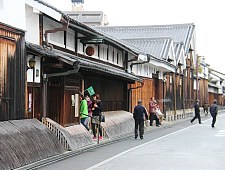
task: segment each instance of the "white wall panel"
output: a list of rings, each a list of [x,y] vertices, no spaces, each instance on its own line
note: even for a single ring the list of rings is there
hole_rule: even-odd
[[[25,35],[26,41],[36,44],[39,44],[39,38],[40,40],[39,31],[39,15],[38,11],[33,8],[33,7],[26,5],[25,9],[26,11],[26,37]]]
[[[59,31],[55,33],[49,33],[48,36],[49,43],[51,43],[61,47],[65,47],[64,42],[64,31]],[[59,23],[55,22],[52,20],[46,17],[44,17],[43,20],[43,31],[45,32],[47,30],[51,30],[56,28],[60,28],[64,26],[63,25]]]
[[[26,29],[25,18],[25,0],[1,0],[0,3],[0,20],[1,22],[12,26],[17,28],[25,30]]]
[[[71,29],[68,29],[67,32],[66,47],[66,48],[70,50],[75,51],[75,31]]]

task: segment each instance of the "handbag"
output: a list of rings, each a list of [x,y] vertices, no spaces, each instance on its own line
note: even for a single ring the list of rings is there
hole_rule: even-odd
[[[105,114],[104,116],[101,112],[101,122],[105,122]]]

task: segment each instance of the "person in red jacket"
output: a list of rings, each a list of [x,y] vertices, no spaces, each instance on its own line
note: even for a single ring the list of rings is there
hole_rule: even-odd
[[[156,113],[157,107],[157,103],[155,99],[153,98],[155,97],[151,97],[149,104],[149,108],[150,118],[150,126],[154,125],[153,124],[153,120],[156,120],[156,126],[159,127],[159,119],[157,117]]]

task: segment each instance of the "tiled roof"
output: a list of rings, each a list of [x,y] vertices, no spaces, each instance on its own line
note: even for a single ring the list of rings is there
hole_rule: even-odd
[[[147,55],[151,55],[150,58],[151,60],[155,60],[157,62],[163,63],[173,68],[175,68],[175,66],[169,62],[167,61],[169,54],[169,52],[171,45],[173,42],[171,38],[143,38],[139,39],[125,39],[123,40],[127,42],[132,45],[138,47],[140,50],[141,51],[147,54]]]
[[[169,51],[172,41],[172,39],[170,38],[142,38],[138,39],[125,39],[123,40],[137,47],[143,52],[147,54],[149,54],[156,57],[156,58],[164,60],[167,60]]]
[[[178,61],[179,63],[179,57],[182,51],[183,45],[183,43],[174,43],[174,50],[177,63]]]
[[[153,38],[168,37],[172,38],[174,42],[179,43],[183,43],[184,45],[185,53],[188,53],[189,47],[190,42],[193,34],[194,29],[194,25],[195,24],[192,23],[188,24],[184,24],[164,25],[142,26],[114,26],[98,27],[96,28],[118,39],[122,39],[147,38]]]
[[[150,55],[151,60],[156,60],[154,61],[166,64],[174,69],[176,66],[166,61],[165,59],[168,57],[169,45],[172,41],[172,39],[170,38],[153,38],[131,39],[121,39],[123,40],[114,37],[111,35],[98,29],[94,27],[92,28],[95,29],[106,36],[111,38],[122,44],[123,44],[133,51],[139,54]],[[149,51],[147,45],[151,44],[156,47],[157,42],[158,43],[162,45],[159,47],[157,47],[157,52],[153,53]],[[140,41],[141,41],[144,40],[146,41],[141,43],[145,44],[145,47],[139,45]],[[161,49],[162,54],[161,55],[157,55],[157,53],[161,53],[159,52],[161,47],[163,47],[161,48],[165,48],[163,50]]]
[[[126,80],[133,81],[137,81],[141,82],[143,80],[140,78],[130,73],[127,73],[125,70],[121,69],[102,63],[95,61],[90,60],[83,58],[64,52],[60,51],[55,49],[51,50],[47,48],[42,47],[42,46],[26,42],[26,47],[32,51],[36,52],[46,57],[50,57],[55,58],[71,65],[73,65],[73,63],[78,61],[80,64],[81,69],[88,69],[97,71],[103,73],[113,76],[122,78]]]

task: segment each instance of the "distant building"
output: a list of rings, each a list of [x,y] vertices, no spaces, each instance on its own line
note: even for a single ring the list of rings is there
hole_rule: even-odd
[[[76,10],[78,11],[66,11],[65,13],[69,15],[72,18],[81,22],[90,26],[104,26],[108,25],[107,18],[105,14],[101,11],[80,11]]]
[[[70,16],[70,17],[83,23],[90,26],[104,26],[108,25],[108,23],[106,15],[101,11],[85,11],[83,7],[84,1],[85,0],[71,0],[72,4],[72,11],[65,11],[64,13]]]

